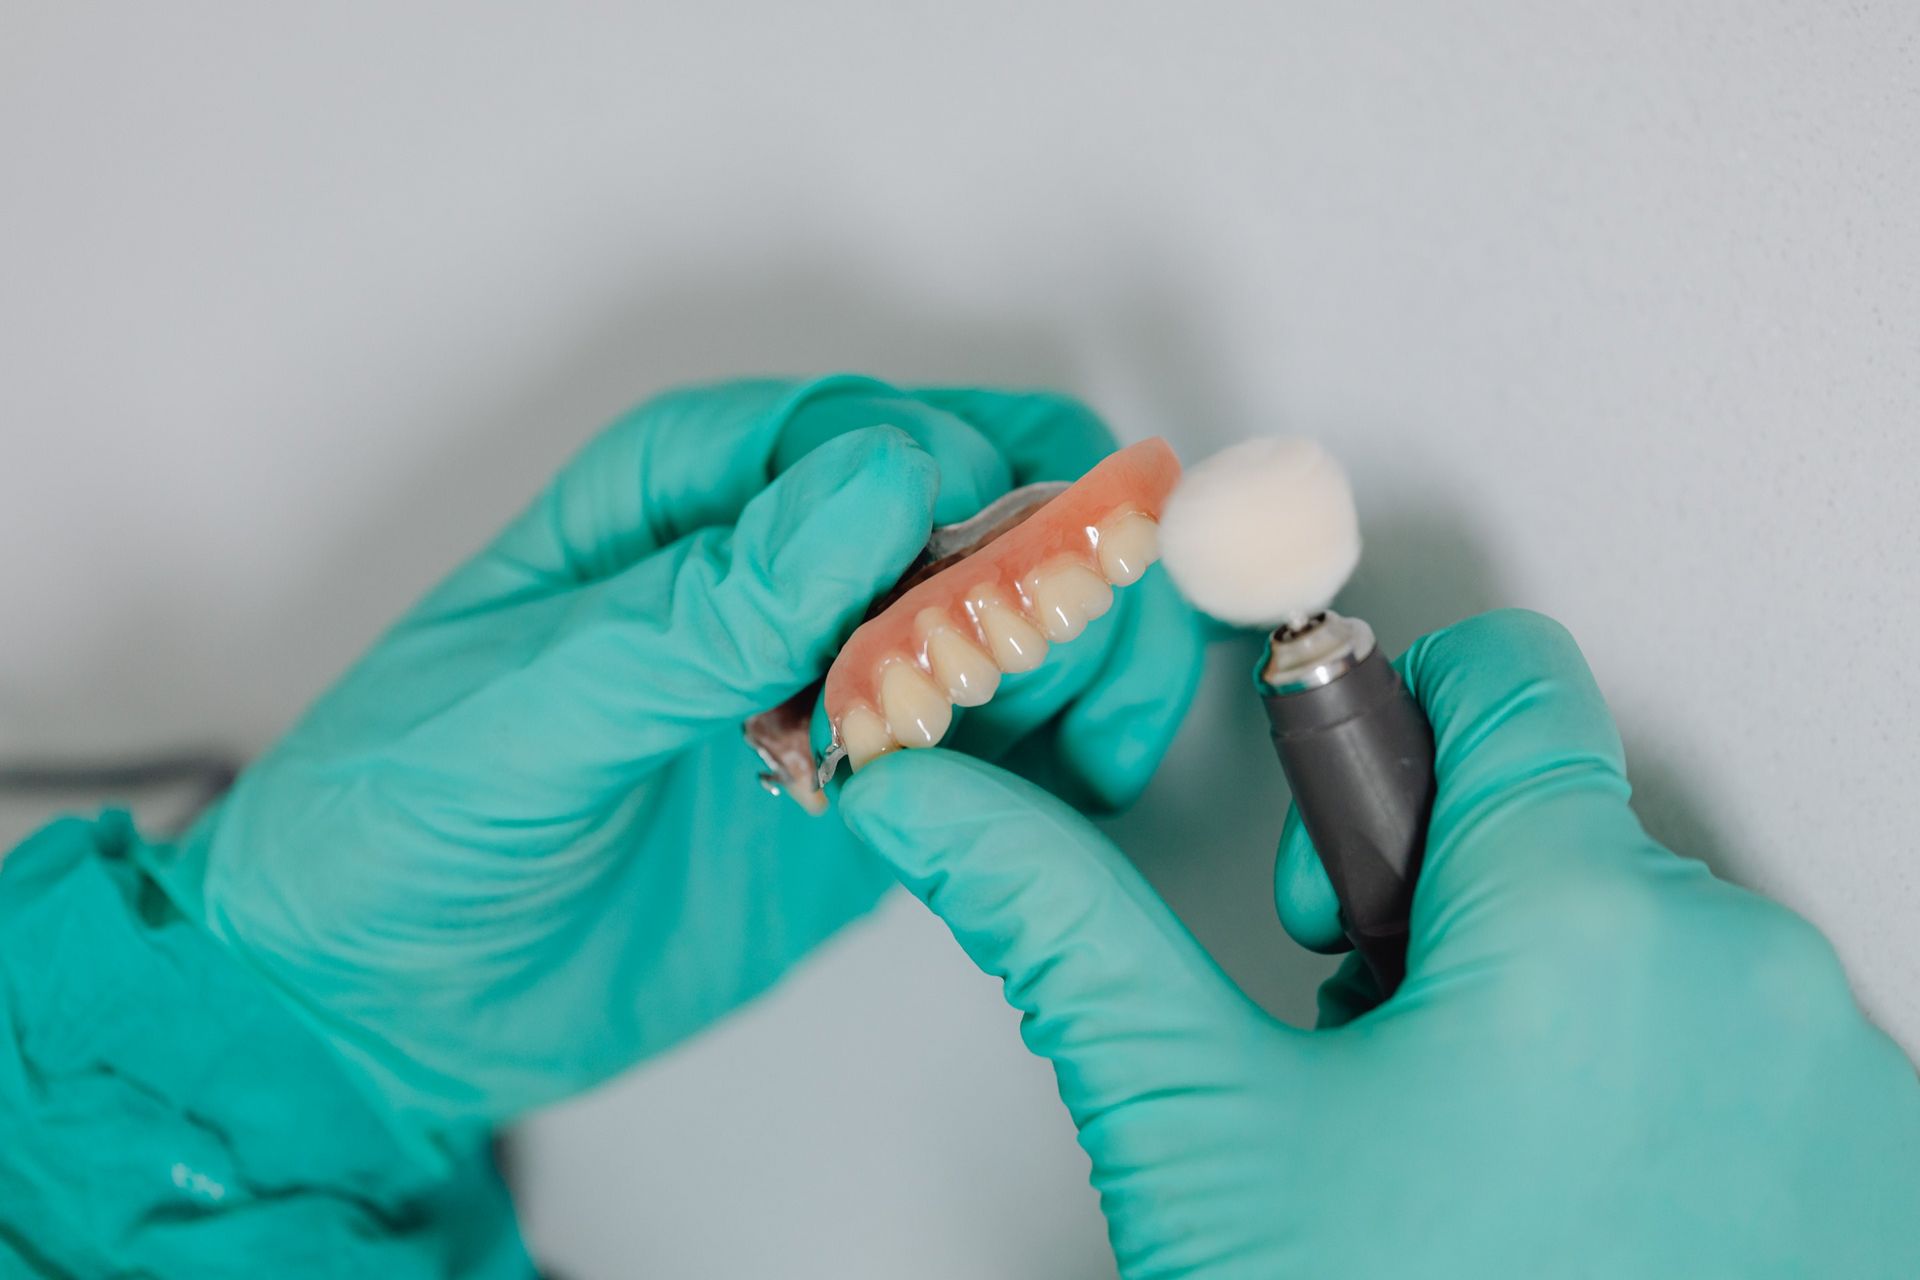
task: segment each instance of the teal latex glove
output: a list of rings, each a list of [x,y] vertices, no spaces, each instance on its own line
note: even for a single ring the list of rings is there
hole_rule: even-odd
[[[1540,616],[1509,612],[1477,619],[1418,642],[1401,667],[1436,728],[1438,796],[1412,922],[1407,978],[1393,998],[1369,1011],[1352,964],[1330,984],[1324,1026],[1309,1032],[1275,1022],[1232,986],[1116,848],[1076,813],[991,766],[936,752],[878,760],[844,789],[843,812],[1022,1010],[1026,1043],[1051,1061],[1092,1166],[1123,1276],[1142,1277],[1913,1277],[1920,1271],[1920,1082],[1898,1049],[1859,1013],[1828,943],[1802,919],[1655,845],[1630,811],[1620,742],[1589,671],[1567,633]],[[1310,931],[1329,894],[1309,892],[1286,912]],[[1312,878],[1283,867],[1282,888]]]
[[[844,376],[807,383],[735,383],[674,393],[644,406],[594,441],[493,545],[443,583],[376,645],[180,844],[143,857],[183,910],[280,989],[361,1072],[402,1130],[428,1138],[497,1121],[582,1088],[691,1034],[762,990],[816,943],[872,904],[891,878],[833,821],[761,792],[739,724],[814,680],[868,605],[918,554],[932,523],[960,519],[1016,483],[1078,475],[1113,447],[1103,425],[1063,397],[965,391],[909,393]],[[969,745],[996,755],[1019,745],[1082,795],[1120,804],[1143,786],[1181,715],[1199,666],[1194,623],[1162,581],[1122,593],[1110,617],[967,721]],[[1151,668],[1127,659],[1150,645]]]

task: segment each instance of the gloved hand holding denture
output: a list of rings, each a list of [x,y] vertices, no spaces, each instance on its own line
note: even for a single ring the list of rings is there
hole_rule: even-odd
[[[759,991],[811,946],[875,900],[887,880],[833,820],[813,820],[759,794],[739,738],[741,721],[817,678],[851,628],[922,549],[931,526],[964,518],[1019,483],[1077,478],[1114,447],[1108,431],[1084,408],[1060,397],[964,391],[909,394],[861,378],[801,384],[748,383],[677,393],[653,402],[594,442],[498,541],[429,596],[337,686],[182,847],[152,859],[163,881],[229,943],[292,990],[378,1078],[398,1109],[428,1118],[496,1120],[581,1087],[677,1040]],[[1163,584],[1145,583],[1098,632],[972,717],[967,741],[992,756],[1038,734],[1079,793],[1122,804],[1143,786],[1183,712],[1198,666],[1190,614]],[[315,939],[359,938],[351,967]],[[1150,666],[1129,660],[1141,642],[1153,646]]]
[[[1481,617],[1420,640],[1392,671],[1381,663],[1365,626],[1322,611],[1359,554],[1349,491],[1337,467],[1312,445],[1260,443],[1192,471],[1165,514],[1162,544],[1177,582],[1212,614],[1276,627],[1256,678],[1300,807],[1282,842],[1275,884],[1280,918],[1296,939],[1317,949],[1360,946],[1322,990],[1320,1027],[1301,1031],[1264,1014],[1224,975],[1113,844],[1059,801],[992,765],[936,750],[874,760],[842,792],[843,815],[1004,987],[1030,1049],[1050,1060],[1088,1156],[1124,1277],[1247,1277],[1909,1277],[1920,1275],[1920,1081],[1897,1047],[1860,1014],[1831,948],[1808,923],[1657,845],[1631,812],[1620,740],[1582,655],[1557,623],[1519,611]]]
[[[480,1274],[476,1250],[439,1226],[502,1222],[498,1188],[472,1159],[491,1125],[590,1085],[685,1038],[755,995],[894,882],[838,821],[761,792],[741,725],[817,682],[852,629],[925,550],[932,528],[959,523],[1019,485],[1077,480],[1115,449],[1110,433],[1085,407],[1055,394],[903,390],[845,376],[806,383],[735,383],[673,393],[644,406],[594,441],[494,543],[428,595],[178,844],[146,843],[123,820],[55,826],[6,860],[0,888],[0,973],[51,970],[92,993],[100,1042],[63,1043],[67,1058],[91,1064],[82,1100],[64,1075],[18,1072],[25,1092],[0,1101],[48,1118],[0,1147],[0,1187],[42,1216],[38,1256],[92,1274],[211,1274],[240,1242],[299,1239],[340,1267],[359,1257],[368,1275]],[[1084,805],[1124,805],[1145,785],[1181,718],[1199,671],[1197,620],[1156,574],[1074,619],[1075,642],[1005,684],[952,635],[934,636],[938,670],[971,707],[953,737],[984,756],[1011,754]],[[295,1087],[307,1105],[261,1105],[264,1062]],[[177,1034],[205,1014],[180,1002],[217,989],[222,1015],[193,1036]],[[350,1069],[320,1106],[322,1060],[321,1042]],[[1024,670],[1038,650],[1022,635],[1018,658],[995,646],[993,670]],[[125,1102],[110,1145],[87,1137],[115,1097]],[[374,1131],[392,1133],[416,1164],[368,1144]],[[375,1118],[351,1123],[338,1108],[357,1095]],[[427,1170],[444,1156],[463,1169],[437,1185]],[[10,1007],[0,1025],[32,1024],[32,1010]],[[0,991],[46,989],[17,973]],[[914,707],[931,718],[935,699],[916,686]],[[511,1271],[513,1248],[501,1243],[490,1258]],[[1114,579],[1139,577],[1140,549]],[[297,1166],[273,1173],[274,1150]]]

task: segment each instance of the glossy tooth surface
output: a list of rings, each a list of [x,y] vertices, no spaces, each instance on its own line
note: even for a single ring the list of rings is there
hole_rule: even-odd
[[[925,627],[927,660],[936,682],[943,686],[952,702],[961,706],[978,706],[992,698],[1002,674],[990,657],[931,609],[938,620],[929,620]]]
[[[1033,605],[1033,610],[1050,641],[1067,642],[1081,634],[1089,621],[1102,615],[1112,606],[1113,590],[1100,575],[1075,561],[1051,565],[1035,572],[1026,582],[1026,592]]]
[[[952,704],[916,665],[902,661],[894,661],[884,665],[879,684],[880,708],[894,737],[907,747],[931,747],[944,735],[951,721]]]
[[[1137,581],[1159,557],[1158,522],[1137,512],[1131,512],[1099,531],[1098,557],[1102,572],[1111,584],[1124,587]]]
[[[1044,661],[1048,646],[1045,636],[1021,614],[996,597],[975,601],[976,617],[994,662],[1003,672],[1016,673],[1032,670]]]
[[[848,710],[841,719],[838,727],[841,744],[845,749],[852,768],[857,770],[876,757],[897,749],[900,745],[889,731],[885,721],[872,710],[864,706],[857,706]]]

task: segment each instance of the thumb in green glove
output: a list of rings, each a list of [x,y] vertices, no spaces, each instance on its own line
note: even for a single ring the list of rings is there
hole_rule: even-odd
[[[933,751],[877,761],[845,788],[842,812],[1020,1008],[1028,1047],[1050,1060],[1092,1166],[1124,1276],[1914,1276],[1920,1267],[1920,1082],[1897,1048],[1859,1014],[1831,948],[1805,921],[1658,847],[1631,814],[1619,739],[1577,647],[1554,622],[1512,612],[1477,619],[1416,644],[1402,670],[1436,728],[1438,793],[1402,988],[1377,1009],[1352,961],[1322,997],[1332,1016],[1312,1033],[1277,1023],[1235,989],[1110,841],[1052,798],[990,766]],[[1325,936],[1328,893],[1314,884],[1295,836],[1280,878],[1285,914],[1305,937]]]

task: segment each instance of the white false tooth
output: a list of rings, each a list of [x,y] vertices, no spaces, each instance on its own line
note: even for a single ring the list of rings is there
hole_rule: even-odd
[[[953,703],[962,706],[978,706],[990,700],[997,688],[1002,673],[987,653],[965,637],[942,616],[930,621],[925,630],[927,659],[935,681],[942,686]]]
[[[994,662],[1003,672],[1016,673],[1032,670],[1044,661],[1048,647],[1046,637],[1029,620],[996,596],[988,596],[974,601],[975,616]]]
[[[1111,584],[1123,587],[1136,582],[1159,557],[1158,525],[1153,519],[1138,512],[1130,512],[1098,531],[1098,557],[1102,572]]]
[[[1050,641],[1063,643],[1080,635],[1091,620],[1105,613],[1112,606],[1113,590],[1101,576],[1076,561],[1055,562],[1034,572],[1025,582],[1025,590],[1041,626]]]
[[[917,666],[905,661],[891,661],[883,667],[879,683],[880,708],[894,737],[907,747],[927,747],[938,743],[951,723],[952,704]]]
[[[845,748],[851,767],[856,771],[876,757],[898,749],[901,744],[894,738],[881,716],[865,706],[854,706],[843,715],[838,726],[841,744]]]

